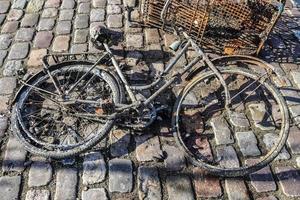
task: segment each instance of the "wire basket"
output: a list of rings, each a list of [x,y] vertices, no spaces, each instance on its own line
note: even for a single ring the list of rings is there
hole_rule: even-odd
[[[186,32],[199,44],[207,50],[220,54],[236,54],[249,55],[258,54],[269,34],[283,10],[285,2],[266,0],[245,0],[237,2],[226,0],[216,0],[212,1],[204,0],[168,0],[164,1],[156,0],[143,0],[142,7],[143,20],[145,24],[166,30],[172,32],[174,27],[180,27]],[[162,14],[164,20],[160,19]]]

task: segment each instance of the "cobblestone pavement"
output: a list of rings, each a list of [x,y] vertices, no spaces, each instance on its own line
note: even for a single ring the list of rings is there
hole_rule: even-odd
[[[32,199],[39,200],[53,199],[57,200],[72,199],[92,200],[97,199],[201,199],[209,198],[218,199],[300,199],[300,131],[296,125],[300,125],[300,95],[296,88],[300,89],[300,11],[295,3],[287,1],[286,10],[261,54],[263,59],[273,64],[276,68],[279,79],[285,80],[284,85],[278,83],[279,87],[294,86],[295,90],[282,90],[288,101],[291,116],[294,122],[285,150],[281,153],[281,157],[262,170],[245,179],[223,179],[206,175],[199,169],[188,164],[181,152],[177,149],[169,132],[169,127],[161,122],[156,122],[156,128],[140,136],[131,136],[131,131],[123,130],[114,130],[110,133],[110,137],[89,153],[72,159],[60,161],[48,160],[28,154],[15,138],[11,136],[9,126],[10,113],[7,104],[13,95],[17,86],[15,75],[25,69],[33,73],[41,68],[41,57],[47,53],[56,52],[93,52],[97,51],[89,41],[89,29],[99,25],[105,25],[123,37],[124,42],[112,48],[118,51],[118,61],[134,65],[143,57],[153,63],[147,67],[132,67],[137,73],[130,76],[134,80],[144,80],[163,69],[164,64],[161,60],[166,56],[163,52],[174,37],[156,29],[129,28],[126,22],[124,12],[124,4],[134,8],[131,14],[132,19],[138,18],[139,13],[137,0],[61,0],[0,0],[0,66],[2,77],[0,81],[0,141],[1,148],[0,167],[0,200],[24,199],[28,200]],[[106,150],[98,151],[104,145],[109,146]],[[298,39],[294,36],[298,31]]]

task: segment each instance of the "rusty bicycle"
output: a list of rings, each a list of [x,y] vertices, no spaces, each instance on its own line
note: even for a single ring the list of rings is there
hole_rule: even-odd
[[[182,31],[178,35],[179,39],[173,46],[176,54],[161,73],[160,72],[153,82],[145,85],[129,83],[109,46],[111,38],[103,26],[98,30],[93,42],[98,46],[104,49],[101,54],[79,54],[47,55],[44,59],[44,69],[30,78],[20,82],[22,86],[16,96],[14,102],[12,121],[13,132],[29,152],[51,158],[62,158],[77,155],[91,148],[108,135],[111,129],[115,126],[128,127],[134,129],[142,129],[150,126],[155,121],[158,112],[171,106],[159,104],[156,100],[161,95],[175,86],[181,84],[182,88],[177,94],[172,113],[172,131],[176,142],[178,146],[192,163],[205,169],[210,173],[230,177],[246,175],[262,168],[274,160],[283,148],[288,137],[289,117],[286,103],[280,92],[273,83],[276,76],[273,66],[257,58],[242,55],[226,56],[210,59],[189,35]],[[185,66],[174,68],[175,64],[187,51],[193,49],[194,55]],[[145,95],[144,90],[152,91],[150,95]],[[92,56],[97,57],[95,61],[89,60]],[[259,70],[253,72],[253,67]],[[50,61],[55,63],[50,65]]]

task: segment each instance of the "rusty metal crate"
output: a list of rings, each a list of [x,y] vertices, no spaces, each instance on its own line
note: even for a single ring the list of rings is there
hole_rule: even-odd
[[[167,31],[172,32],[174,26],[183,28],[195,41],[208,51],[212,51],[219,54],[234,54],[253,55],[259,52],[281,13],[282,13],[285,1],[269,0],[244,0],[240,1],[218,0],[211,1],[205,0],[143,0],[142,7],[143,22],[147,25],[153,26],[158,28],[162,28]],[[165,20],[161,20],[161,14],[165,5],[167,8],[164,17]]]

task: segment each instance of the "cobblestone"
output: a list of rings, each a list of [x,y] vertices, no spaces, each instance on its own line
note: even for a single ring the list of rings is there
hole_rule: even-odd
[[[220,166],[227,168],[234,168],[239,167],[239,161],[236,153],[233,147],[231,146],[220,146],[216,148],[218,160],[220,160]]]
[[[164,151],[166,155],[166,159],[164,161],[165,166],[166,170],[171,171],[177,171],[182,170],[185,166],[186,168],[186,162],[185,157],[182,151],[179,150],[178,147],[173,146],[169,145],[164,145],[163,147],[163,151]]]
[[[20,28],[17,32],[15,38],[16,41],[19,41],[28,42],[32,40],[35,30],[32,28]]]
[[[75,1],[73,0],[62,0],[61,9],[73,9],[75,6]]]
[[[105,10],[101,8],[97,9],[92,9],[90,15],[90,21],[92,22],[105,21]]]
[[[145,29],[145,38],[146,44],[156,44],[160,42],[160,38],[159,33],[157,29],[152,29],[149,28]]]
[[[161,186],[160,180],[158,175],[158,171],[157,169],[153,167],[149,167],[141,166],[138,170],[138,178],[137,176],[138,183],[138,187],[139,199],[142,200],[158,200],[162,199]]]
[[[7,61],[7,62],[4,66],[3,72],[3,76],[14,76],[18,75],[18,72],[23,72],[24,70],[24,66],[22,61],[20,60],[15,60],[11,61]]]
[[[58,8],[60,6],[61,2],[61,0],[47,0],[44,7],[47,8]]]
[[[48,9],[44,9],[42,14],[41,17],[43,18],[47,18],[56,17],[58,13],[58,10],[55,8],[46,8]]]
[[[123,27],[123,16],[119,14],[115,15],[108,15],[107,20],[107,24],[108,28],[119,28]]]
[[[88,15],[80,14],[82,15],[77,15],[75,19],[74,27],[77,29],[81,29],[86,28],[89,26],[89,17]]]
[[[42,8],[44,4],[44,0],[30,0],[28,4],[26,10],[27,13],[34,13],[39,12]]]
[[[57,23],[56,29],[56,33],[59,35],[70,34],[71,30],[71,25],[72,27],[71,21],[61,21]]]
[[[29,49],[30,47],[28,43],[14,43],[16,44],[12,45],[11,49],[8,55],[8,59],[12,60],[15,59],[22,59],[26,58],[29,52]]]
[[[13,3],[12,8],[17,9],[24,9],[26,4],[27,0],[14,0]]]
[[[288,138],[287,143],[293,154],[300,154],[300,132],[299,128],[295,127],[291,127],[290,129]]]
[[[17,21],[9,21],[5,23],[2,28],[1,33],[13,33],[17,31],[15,30],[17,30],[19,26],[19,22]]]
[[[296,163],[298,168],[300,168],[300,157],[299,155],[296,159]]]
[[[76,30],[75,32],[74,39],[74,43],[86,43],[88,38],[88,33],[90,33],[86,30]]]
[[[225,180],[225,189],[228,195],[228,199],[231,200],[242,200],[240,199],[246,200],[250,200],[247,188],[243,180],[233,179],[228,179],[230,178],[226,179]]]
[[[94,189],[90,189],[86,191],[83,191],[82,193],[82,200],[108,200],[107,194],[105,189],[103,188],[92,188]]]
[[[107,14],[109,15],[116,14],[120,14],[121,12],[122,11],[120,6],[118,5],[108,5],[107,8]]]
[[[52,30],[55,24],[55,19],[51,18],[43,18],[39,21],[38,30],[39,31],[41,31]]]
[[[42,59],[47,53],[47,49],[36,49],[32,50],[29,56],[29,58],[27,62],[27,65],[30,66],[35,67],[42,66],[43,62],[42,64]]]
[[[0,117],[0,139],[4,137],[3,136],[5,135],[5,132],[8,126],[8,118],[4,115],[1,114]]]
[[[291,73],[290,73],[294,82],[295,82],[298,88],[300,88],[300,77],[299,79],[300,75],[300,71],[291,71]]]
[[[269,150],[274,147],[274,146],[277,142],[278,138],[278,134],[277,136],[275,133],[269,133],[265,134],[263,138],[263,142],[265,143],[267,149]],[[285,160],[290,158],[290,154],[287,151],[285,147],[284,147],[276,158],[276,160]]]
[[[124,0],[124,6],[127,7],[125,6],[131,7],[135,7],[136,5],[136,0]]]
[[[159,138],[156,136],[153,137],[151,134],[143,134],[145,135],[137,136],[135,137],[136,147],[136,154],[137,160],[142,162],[154,160],[163,158],[163,154],[160,145]]]
[[[275,128],[273,123],[272,122],[271,116],[268,115],[266,111],[265,105],[262,103],[259,103],[255,104],[250,104],[249,107],[251,114],[251,116],[254,122],[254,125],[258,128],[262,130],[274,130]]]
[[[195,199],[194,196],[191,182],[188,176],[182,175],[177,175],[175,176],[168,176],[166,180],[166,184],[167,188],[168,196],[170,200],[173,199],[178,199],[193,200]]]
[[[16,21],[20,20],[23,15],[23,11],[18,9],[13,9],[11,10],[10,10],[9,14],[8,14],[6,19],[9,21]]]
[[[56,177],[56,189],[55,191],[54,200],[65,200],[76,199],[76,190],[78,178],[77,175],[77,170],[74,168],[60,168],[62,169],[58,169]]]
[[[89,14],[91,8],[91,4],[89,3],[80,3],[78,7],[78,13],[83,14]]]
[[[120,5],[121,4],[121,0],[108,0],[108,4],[111,5]]]
[[[0,25],[2,25],[5,19],[6,15],[4,14],[0,14]]]
[[[261,153],[257,145],[257,140],[253,132],[251,131],[247,131],[249,132],[236,132],[236,137],[238,141],[238,144],[243,155],[243,156],[247,157],[248,156],[256,156],[261,155]]]
[[[257,200],[277,200],[277,198],[275,196],[271,195],[270,196],[260,197],[262,198],[257,198]]]
[[[0,51],[0,66],[2,66],[4,62],[4,58],[5,59],[7,55],[7,51],[1,50]]]
[[[26,199],[24,200],[49,200],[50,198],[50,192],[47,190],[29,190],[26,195]]]
[[[83,174],[82,178],[83,180],[83,184],[87,185],[90,184],[100,183],[100,182],[104,181],[106,173],[106,165],[103,157],[101,153],[99,152],[93,152],[86,155],[85,154],[83,165]]]
[[[300,178],[299,171],[292,167],[287,166],[285,167],[276,167],[275,170],[276,176],[277,176],[279,180],[279,184],[284,194],[289,197],[299,197],[300,195],[300,189],[299,191],[300,185]]]
[[[229,127],[228,129],[228,124],[224,121],[225,120],[219,117],[216,117],[211,120],[211,125],[213,129],[215,137],[216,143],[217,145],[224,144],[229,144],[234,142],[234,141],[231,134]]]
[[[0,14],[7,13],[9,11],[10,3],[9,1],[1,1],[0,8]]]
[[[87,52],[88,50],[88,45],[86,44],[75,44],[73,45],[72,45],[71,49],[71,53],[78,53]]]
[[[70,36],[57,36],[54,40],[53,44],[52,49],[54,52],[64,52],[68,51],[69,46]]]
[[[105,7],[107,3],[107,1],[105,0],[92,0],[92,3],[93,7],[97,8],[100,7]]]
[[[0,81],[0,95],[9,95],[13,94],[14,90],[16,87],[16,78],[12,77],[4,77],[6,78],[1,78]]]
[[[140,48],[142,47],[144,43],[143,42],[143,35],[139,34],[135,35],[129,34],[127,35],[126,36],[126,43],[128,48]]]
[[[130,160],[124,159],[120,159],[116,158],[109,161],[109,191],[112,192],[131,192],[133,185],[132,163]]]
[[[123,130],[119,129],[111,131],[110,136],[110,142],[111,144],[110,149],[110,153],[112,157],[120,157],[128,154],[128,146],[130,142],[130,138],[131,138],[130,134]]]
[[[11,44],[12,40],[12,35],[8,34],[3,34],[1,35],[0,36],[0,49],[3,50],[8,49]]]
[[[42,159],[38,159],[38,160],[32,163],[30,168],[29,173],[28,186],[31,187],[38,186],[42,186],[46,185],[51,181],[52,177],[52,169],[51,165]]]
[[[22,20],[21,23],[21,27],[32,27],[37,24],[39,17],[39,15],[37,14],[25,14],[25,15]]]
[[[62,10],[60,11],[59,20],[61,21],[68,20],[72,20],[74,15],[74,10],[68,9],[66,10]]]
[[[235,127],[239,129],[246,130],[250,127],[249,121],[246,116],[245,113],[233,112],[231,112],[229,118],[231,124]]]
[[[18,195],[20,190],[21,180],[21,176],[15,176],[11,177],[7,176],[4,176],[0,177],[0,186],[1,196],[1,200],[16,200],[18,199]]]

